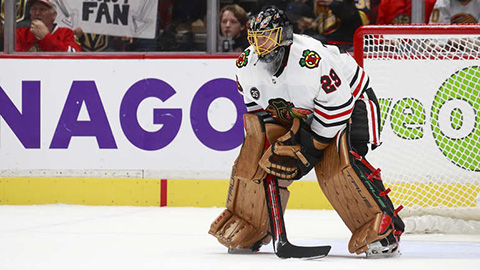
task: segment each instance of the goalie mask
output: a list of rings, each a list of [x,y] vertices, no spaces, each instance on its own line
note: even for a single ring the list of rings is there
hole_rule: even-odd
[[[248,40],[250,44],[254,49],[260,60],[268,63],[278,58],[278,54],[282,53],[281,46],[288,46],[292,43],[293,37],[293,32],[292,27],[285,13],[273,5],[262,10],[255,18],[251,20],[248,32]]]

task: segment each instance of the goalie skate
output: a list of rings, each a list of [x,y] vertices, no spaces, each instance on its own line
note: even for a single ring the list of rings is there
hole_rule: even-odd
[[[398,239],[393,235],[395,234],[391,234],[385,238],[375,241],[369,244],[368,245],[368,250],[364,253],[366,253],[367,258],[383,258],[399,256],[401,254],[399,248],[399,243]]]
[[[266,245],[267,245],[269,240],[266,240],[262,239],[253,244],[250,248],[239,248],[229,247],[228,249],[228,253],[231,254],[249,254],[258,252],[261,246]],[[268,235],[267,238],[270,238]]]

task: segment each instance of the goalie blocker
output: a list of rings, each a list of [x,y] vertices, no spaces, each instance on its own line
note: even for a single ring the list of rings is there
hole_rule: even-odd
[[[264,152],[265,140],[264,131],[250,128],[263,125],[255,125],[253,121],[260,121],[258,118],[247,114],[244,119],[247,132],[243,146],[233,168],[227,202],[227,208],[212,224],[209,232],[231,251],[246,250],[250,251],[259,249],[261,245],[269,242],[268,232],[269,228],[268,215],[261,186],[257,184],[266,177],[266,172],[283,179],[299,179],[311,169],[315,167],[318,182],[324,194],[352,233],[348,248],[351,253],[360,254],[364,252],[369,256],[380,254],[397,254],[400,236],[404,230],[404,224],[397,214],[400,208],[396,210],[388,196],[390,189],[385,189],[380,177],[380,170],[374,168],[360,155],[353,150],[349,143],[349,129],[345,130],[330,143],[320,142],[313,133],[304,127],[298,118],[294,119],[292,127],[288,132],[278,125],[266,124],[268,142],[275,142]],[[279,191],[284,209],[288,198],[287,181]]]

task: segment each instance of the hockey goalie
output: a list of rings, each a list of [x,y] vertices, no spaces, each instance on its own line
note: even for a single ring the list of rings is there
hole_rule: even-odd
[[[350,55],[341,52],[335,47],[327,46],[312,38],[292,33],[292,27],[284,12],[272,5],[263,9],[250,23],[248,37],[250,45],[236,61],[238,90],[243,96],[248,112],[244,117],[245,137],[238,157],[233,165],[225,210],[212,223],[209,232],[232,253],[257,251],[261,246],[278,239],[283,215],[289,196],[288,186],[314,169],[320,188],[352,234],[348,247],[349,252],[371,256],[391,256],[399,253],[399,241],[405,226],[398,214],[400,207],[395,209],[388,195],[391,189],[385,189],[380,176],[380,170],[373,167],[365,158],[367,152],[379,146],[379,129],[380,110],[378,101],[371,86],[369,77]],[[268,183],[274,183],[277,187],[272,189]],[[277,201],[280,205],[275,209]]]

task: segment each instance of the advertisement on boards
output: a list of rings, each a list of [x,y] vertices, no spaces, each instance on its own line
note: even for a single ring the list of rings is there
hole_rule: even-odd
[[[243,100],[236,87],[234,59],[130,59],[126,60],[108,59],[2,59],[2,67],[8,66],[8,72],[0,72],[0,160],[0,169],[17,170],[59,170],[63,169],[78,170],[142,170],[148,172],[160,172],[165,176],[201,178],[205,177],[228,179],[231,167],[243,140],[243,115],[246,111]]]

